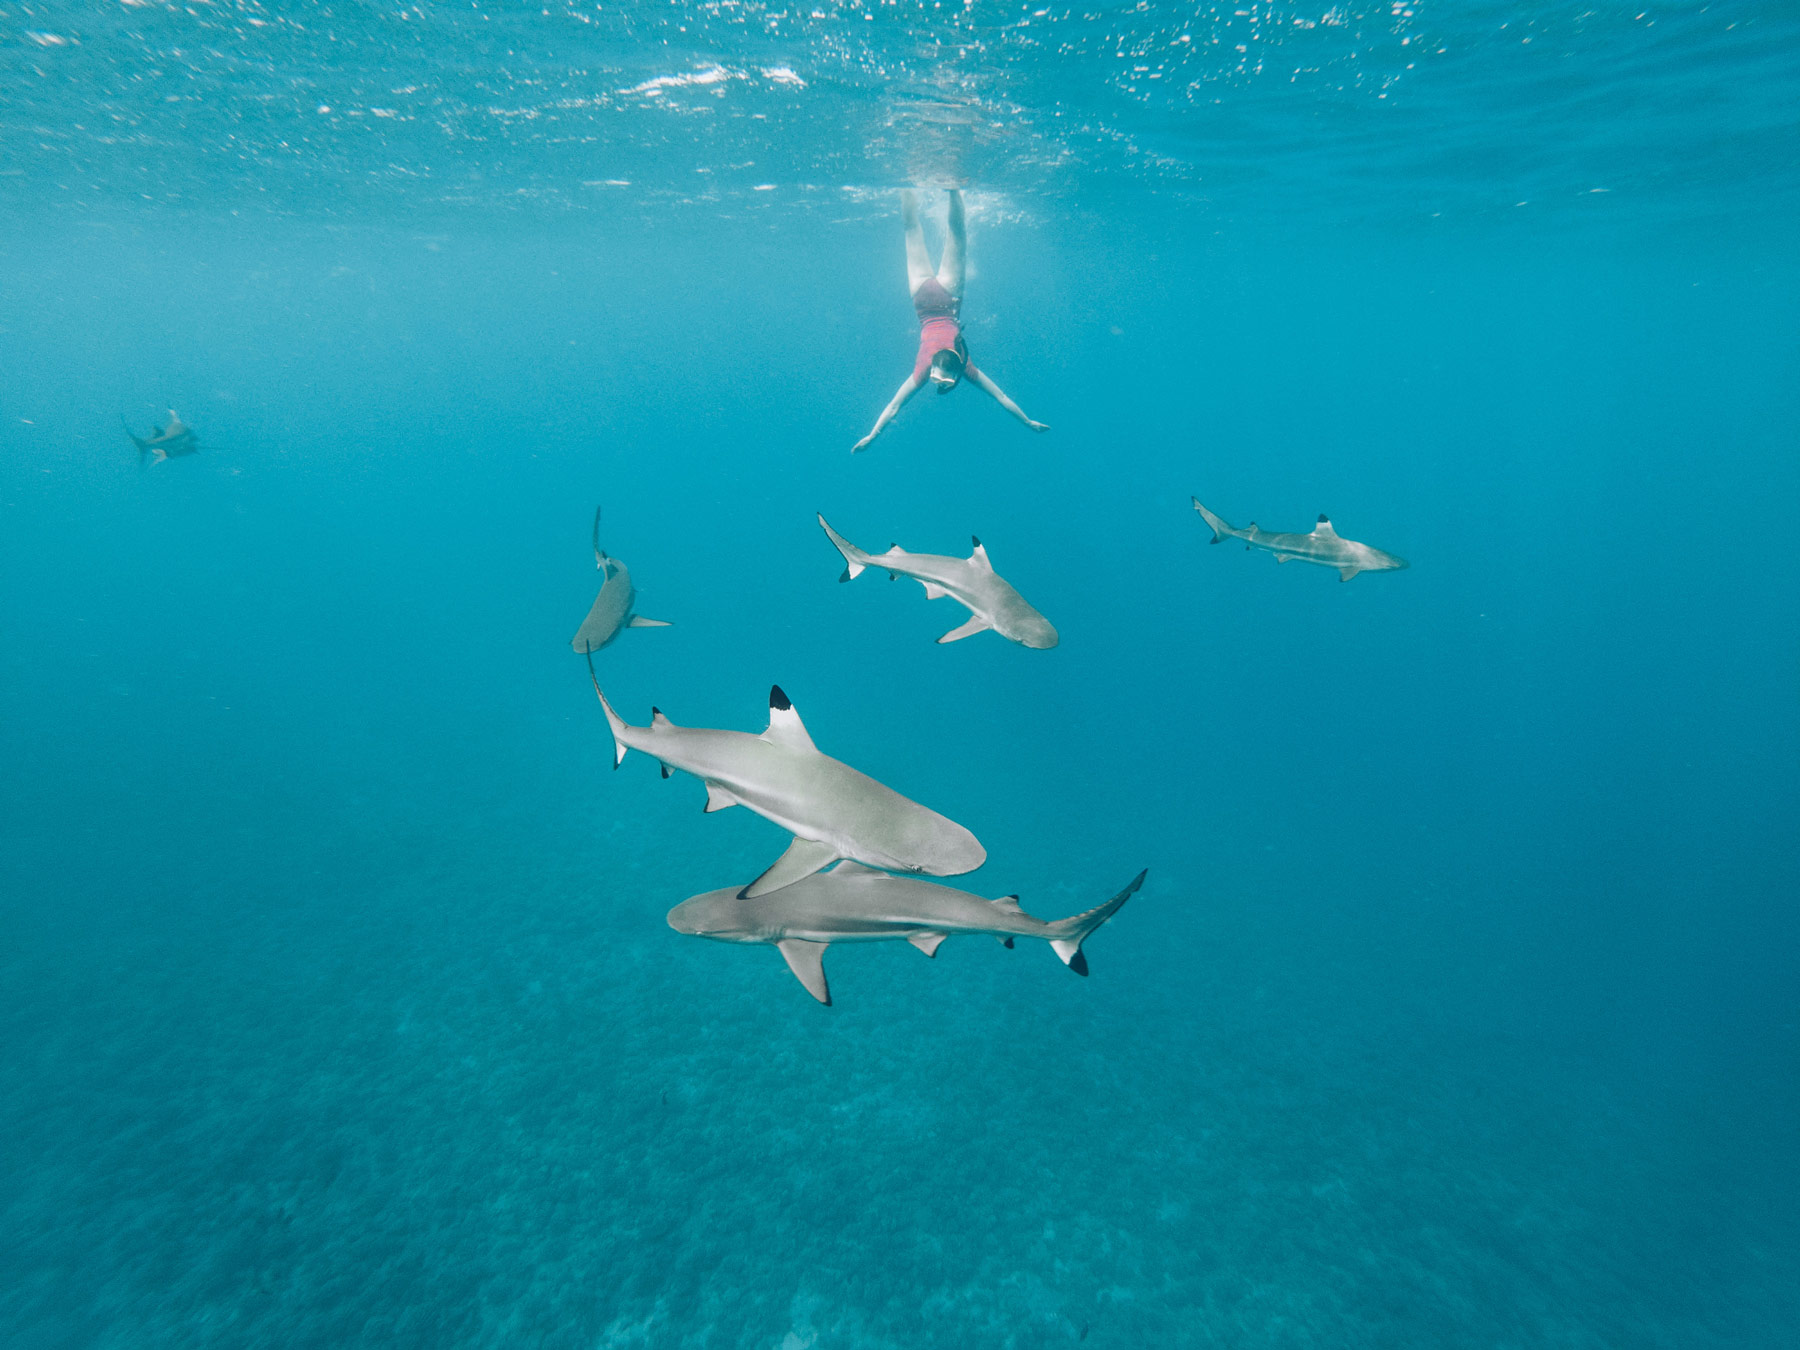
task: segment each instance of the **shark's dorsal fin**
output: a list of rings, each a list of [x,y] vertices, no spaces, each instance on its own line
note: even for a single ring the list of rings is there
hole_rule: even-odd
[[[968,561],[973,565],[984,570],[993,571],[987,552],[978,537],[972,536],[973,552]]]
[[[1000,912],[1024,916],[1018,894],[1012,894],[994,899],[991,903]]]
[[[927,599],[934,599],[946,597],[949,593],[942,585],[920,578]]]
[[[1327,516],[1321,513],[1312,533],[1316,536],[1335,538],[1339,537]]]
[[[844,859],[831,869],[831,874],[835,876],[883,876],[887,875],[878,869],[870,867],[850,859]]]
[[[928,957],[934,957],[936,951],[948,934],[940,932],[922,932],[910,935],[907,940]]]
[[[770,687],[770,723],[762,737],[767,741],[791,749],[817,752],[816,748],[797,712],[779,685]]]
[[[792,972],[809,992],[822,1004],[830,1006],[831,1000],[822,962],[827,945],[798,939],[782,939],[776,944]]]
[[[896,543],[893,543],[883,556],[901,554],[905,551]]]
[[[661,710],[653,705],[652,711],[651,728],[668,728],[674,725],[666,715]]]

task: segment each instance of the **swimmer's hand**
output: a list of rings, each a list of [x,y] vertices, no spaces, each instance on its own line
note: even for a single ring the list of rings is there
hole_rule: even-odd
[[[1026,419],[1026,425],[1035,432],[1046,432],[1051,429],[1047,424],[1033,420]]]
[[[851,450],[852,454],[862,451],[875,439],[875,433],[871,433],[862,438],[854,444]]]

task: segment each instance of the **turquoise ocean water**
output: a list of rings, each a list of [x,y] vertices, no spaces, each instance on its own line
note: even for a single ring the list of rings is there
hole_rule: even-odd
[[[1787,1347],[1800,1343],[1800,598],[1790,538],[1800,499],[1800,20],[1792,6],[842,3],[330,4],[0,1],[0,1343],[8,1347]],[[595,663],[623,715],[758,732],[779,682],[822,748],[974,830],[989,861],[957,884],[1054,918],[1093,906],[1147,866],[1145,889],[1090,941],[1084,982],[1036,942],[835,948],[830,1009],[813,1003],[772,949],[696,941],[664,923],[677,901],[760,873],[788,836],[634,754],[619,768],[572,635],[597,585],[587,529],[604,504],[603,546],[632,567],[641,612],[676,626],[624,633]],[[967,341],[979,365],[1052,431],[1034,436],[974,389],[918,398],[866,454],[849,455],[913,359],[897,198],[906,183],[967,194]],[[814,511],[862,545],[962,555],[972,534],[1063,635],[1050,652],[982,636],[936,647],[963,611],[872,571],[846,587]],[[1208,543],[1190,493],[1235,522],[1304,532],[1319,513],[1413,567],[1354,579]],[[203,451],[142,470],[119,419],[142,432],[176,408]]]

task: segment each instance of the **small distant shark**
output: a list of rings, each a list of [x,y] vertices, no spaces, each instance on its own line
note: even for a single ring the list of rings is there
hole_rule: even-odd
[[[948,595],[972,611],[968,621],[937,639],[939,644],[951,643],[988,629],[1031,649],[1048,649],[1059,645],[1058,631],[1007,582],[996,573],[979,538],[972,537],[973,553],[967,560],[941,555],[908,553],[895,545],[881,555],[868,554],[838,534],[819,514],[818,522],[848,564],[838,580],[848,582],[868,567],[887,570],[891,579],[903,574],[920,581],[929,600]]]
[[[667,921],[677,932],[731,942],[775,944],[802,985],[822,1004],[832,1004],[822,959],[832,943],[905,939],[931,958],[946,936],[986,932],[1011,947],[1016,936],[1047,940],[1060,958],[1080,976],[1089,973],[1081,943],[1121,908],[1146,878],[1142,871],[1120,892],[1100,906],[1078,915],[1048,923],[1023,913],[1017,895],[991,900],[945,886],[893,876],[847,861],[828,872],[807,877],[766,898],[752,901],[732,887],[690,898],[670,911]]]
[[[138,438],[125,423],[125,429],[139,452],[141,463],[158,463],[170,458],[196,454],[201,447],[192,430],[185,425],[175,411],[170,409],[168,425],[154,427],[149,439]]]
[[[707,785],[706,813],[741,804],[794,834],[792,844],[770,868],[740,892],[746,899],[765,895],[846,858],[891,870],[945,876],[971,872],[986,860],[985,850],[969,830],[817,750],[794,707],[779,686],[771,687],[769,727],[760,735],[735,731],[677,727],[657,708],[648,727],[631,726],[616,715],[594,678],[594,685],[615,743],[615,769],[631,747],[659,759],[665,779],[677,768],[701,779]]]
[[[1245,540],[1247,548],[1259,548],[1273,553],[1278,564],[1295,559],[1337,569],[1344,583],[1363,571],[1401,570],[1411,566],[1405,559],[1339,536],[1326,515],[1320,514],[1314,529],[1308,534],[1263,532],[1254,522],[1244,529],[1234,527],[1193,498],[1193,508],[1201,514],[1213,532],[1212,545],[1228,537]]]
[[[602,585],[585,619],[571,641],[572,649],[578,654],[588,655],[610,644],[624,627],[648,627],[671,626],[668,622],[645,618],[632,613],[635,593],[628,569],[623,562],[609,557],[600,547],[598,536],[602,510],[597,506],[593,524],[592,541],[597,567],[603,574]]]

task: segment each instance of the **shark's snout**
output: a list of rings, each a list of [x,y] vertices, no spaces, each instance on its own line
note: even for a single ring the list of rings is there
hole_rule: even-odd
[[[667,916],[668,925],[677,932],[687,935],[696,935],[700,934],[699,917],[691,901],[685,901],[670,910]]]
[[[1031,649],[1050,649],[1059,645],[1060,638],[1056,629],[1047,620],[1039,623],[1029,626],[1021,638],[1021,644]]]

